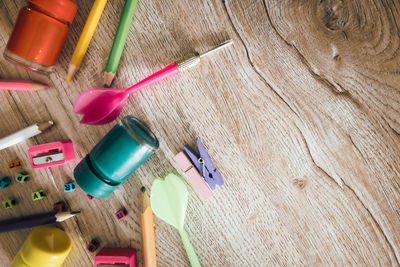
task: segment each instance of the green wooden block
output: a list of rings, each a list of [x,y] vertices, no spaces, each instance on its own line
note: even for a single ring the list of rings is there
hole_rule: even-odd
[[[11,199],[9,200],[3,201],[3,207],[7,209],[10,208],[11,208],[17,204],[16,200],[15,199]]]
[[[25,183],[30,177],[31,176],[27,173],[25,172],[21,172],[17,174],[16,174],[15,178],[17,182],[21,183]]]
[[[32,199],[33,201],[40,200],[45,197],[45,195],[44,190],[40,190],[36,192],[32,192]]]

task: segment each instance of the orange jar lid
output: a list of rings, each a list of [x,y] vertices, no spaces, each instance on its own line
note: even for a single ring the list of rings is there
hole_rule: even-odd
[[[57,19],[68,23],[72,23],[78,8],[77,4],[74,1],[70,0],[26,0],[30,3],[34,5],[40,9],[40,10]]]

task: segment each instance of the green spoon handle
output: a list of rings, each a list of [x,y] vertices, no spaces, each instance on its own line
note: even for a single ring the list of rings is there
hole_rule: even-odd
[[[191,267],[201,267],[201,265],[193,247],[185,230],[183,228],[179,230],[180,235],[186,251],[191,265]]]

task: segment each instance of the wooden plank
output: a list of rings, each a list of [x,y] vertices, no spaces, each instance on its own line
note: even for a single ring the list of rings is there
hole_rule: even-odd
[[[139,186],[150,187],[153,179],[171,171],[178,173],[172,158],[187,143],[193,146],[196,135],[202,138],[226,182],[209,201],[201,201],[190,187],[191,196],[187,213],[186,228],[203,266],[328,265],[399,265],[399,179],[400,168],[399,123],[400,83],[398,58],[399,36],[399,6],[397,2],[375,1],[243,1],[140,1],[114,86],[125,88],[193,50],[201,52],[229,38],[234,39],[234,46],[204,60],[201,64],[179,76],[150,87],[132,96],[121,116],[132,114],[147,122],[160,140],[160,150],[135,172],[129,180],[107,199],[89,202],[81,189],[65,194],[61,186],[72,179],[74,164],[33,171],[28,168],[27,148],[32,145],[66,139],[74,141],[79,161],[105,135],[114,124],[96,127],[80,125],[78,116],[72,112],[73,102],[85,89],[102,85],[103,72],[124,1],[118,0],[108,3],[81,68],[70,84],[64,82],[68,63],[92,3],[80,0],[78,12],[54,72],[48,77],[27,72],[0,59],[0,77],[34,79],[52,84],[52,89],[34,93],[0,92],[0,132],[3,136],[39,121],[54,120],[57,124],[50,130],[24,143],[0,152],[1,175],[12,175],[5,166],[9,160],[20,158],[33,177],[26,185],[15,184],[0,192],[2,201],[14,195],[21,203],[12,209],[0,209],[0,219],[48,211],[58,200],[65,200],[73,210],[81,209],[83,213],[61,225],[73,240],[73,250],[63,266],[91,266],[94,255],[86,251],[86,245],[94,238],[100,239],[102,246],[141,247],[139,205]],[[189,264],[177,231],[156,218],[157,255],[160,266],[185,266]],[[19,9],[26,3],[21,0],[4,0],[0,6],[0,44],[5,47]],[[29,229],[0,235],[0,266],[8,266],[28,235]],[[49,195],[43,200],[32,202],[29,193],[44,188]],[[129,216],[119,223],[112,214],[122,207],[128,208]]]

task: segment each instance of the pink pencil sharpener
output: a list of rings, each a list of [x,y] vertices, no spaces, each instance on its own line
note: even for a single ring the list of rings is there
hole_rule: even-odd
[[[132,248],[104,248],[95,256],[94,261],[94,267],[109,266],[121,266],[136,267],[136,250]]]
[[[28,153],[30,161],[31,167],[34,169],[49,167],[60,165],[70,162],[75,160],[75,155],[72,141],[59,141],[55,142],[49,143],[33,146],[28,149]]]

